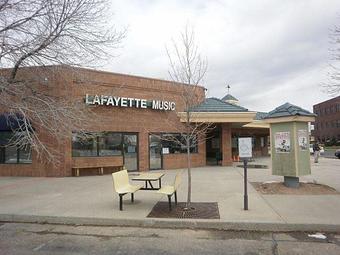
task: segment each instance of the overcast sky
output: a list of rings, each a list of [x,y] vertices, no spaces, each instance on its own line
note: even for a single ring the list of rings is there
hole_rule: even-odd
[[[327,81],[327,67],[331,59],[329,51],[331,45],[329,35],[330,31],[335,24],[340,24],[340,0],[293,0],[289,1],[273,0],[228,0],[222,1],[204,0],[168,1],[146,0],[112,0],[112,9],[114,13],[112,20],[118,27],[128,27],[127,37],[122,44],[122,48],[115,52],[120,55],[104,68],[109,71],[156,78],[169,79],[168,71],[169,67],[165,46],[170,44],[172,38],[176,39],[188,22],[195,28],[196,40],[202,55],[208,59],[208,72],[202,85],[208,89],[207,96],[221,98],[227,93],[226,84],[231,86],[230,93],[239,99],[241,105],[251,110],[264,111],[269,111],[286,102],[292,103],[312,111],[312,105],[328,99],[329,95],[322,91],[321,83]]]

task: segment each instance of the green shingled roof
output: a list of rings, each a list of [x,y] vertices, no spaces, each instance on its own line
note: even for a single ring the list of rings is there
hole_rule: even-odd
[[[264,112],[257,112],[255,118],[253,119],[257,120],[261,120],[268,116],[268,113]]]
[[[245,108],[240,106],[231,104],[223,101],[221,99],[213,98],[206,98],[204,102],[192,108],[191,111],[196,112],[245,112],[249,110]]]
[[[299,107],[291,104],[290,103],[286,103],[274,109],[273,111],[269,112],[265,119],[272,118],[284,117],[295,116],[316,116],[315,114],[311,113],[310,112]]]
[[[226,101],[227,100],[231,100],[238,101],[238,99],[237,99],[230,94],[228,94],[224,96],[221,100]]]

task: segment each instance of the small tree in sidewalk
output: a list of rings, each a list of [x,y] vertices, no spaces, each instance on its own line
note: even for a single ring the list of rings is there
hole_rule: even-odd
[[[169,74],[172,81],[186,84],[183,88],[180,96],[183,106],[183,111],[178,113],[185,128],[180,131],[181,135],[181,139],[169,137],[162,137],[163,140],[170,140],[177,144],[186,150],[187,160],[187,166],[188,186],[186,206],[187,210],[191,209],[192,178],[191,171],[192,166],[191,151],[192,149],[205,141],[207,131],[212,127],[211,123],[203,123],[195,122],[195,116],[194,107],[203,102],[205,97],[200,92],[202,89],[201,84],[207,71],[207,60],[202,57],[195,42],[195,37],[193,29],[187,25],[181,35],[178,41],[174,40],[172,42],[171,47],[167,47],[167,52],[170,64]]]

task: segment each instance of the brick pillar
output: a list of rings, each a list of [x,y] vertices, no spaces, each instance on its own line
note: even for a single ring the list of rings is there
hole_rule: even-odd
[[[138,134],[139,144],[138,151],[139,167],[139,171],[145,171],[149,170],[149,143],[148,138],[149,140],[148,133],[146,132],[141,132],[139,133]]]
[[[231,134],[231,124],[227,123],[223,123],[221,126],[222,140],[222,166],[228,166],[232,165],[232,153]]]

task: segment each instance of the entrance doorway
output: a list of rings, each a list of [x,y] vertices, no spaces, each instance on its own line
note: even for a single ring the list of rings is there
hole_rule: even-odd
[[[137,134],[123,134],[123,155],[124,165],[128,171],[134,171],[138,170],[138,138]]]
[[[161,139],[159,135],[155,135],[151,134],[149,136],[149,162],[150,170],[162,169],[162,146]]]
[[[207,133],[206,147],[206,164],[209,165],[220,165],[221,163],[222,158],[221,145],[221,127],[222,126],[218,125],[213,129]]]

